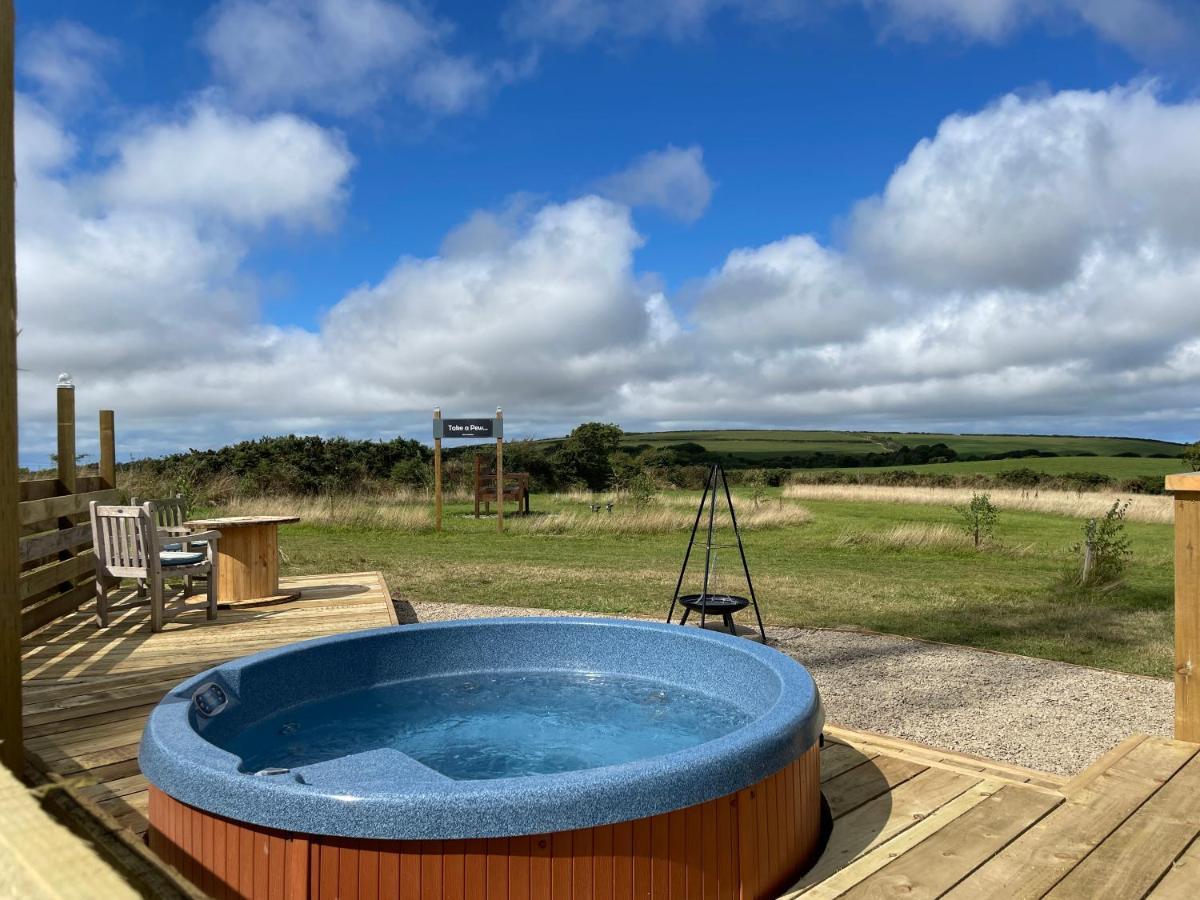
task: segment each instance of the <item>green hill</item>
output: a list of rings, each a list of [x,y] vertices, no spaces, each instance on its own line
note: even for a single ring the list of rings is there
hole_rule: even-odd
[[[699,447],[709,459],[718,459],[730,467],[834,468],[866,465],[907,467],[920,462],[922,470],[929,468],[924,459],[887,459],[905,447],[912,449],[942,444],[953,452],[944,456],[955,464],[971,464],[1004,454],[1030,454],[1019,463],[1037,459],[1037,455],[1078,458],[1069,471],[1100,471],[1097,463],[1083,464],[1089,458],[1121,458],[1119,454],[1135,454],[1139,457],[1168,456],[1168,460],[1150,461],[1135,473],[1158,474],[1164,469],[1156,462],[1171,463],[1165,471],[1177,471],[1184,445],[1150,438],[1048,435],[1015,435],[738,429],[627,433],[622,441],[625,447],[675,448],[681,445],[692,445],[692,452],[700,459]],[[1116,463],[1122,473],[1134,470],[1121,463]]]
[[[907,471],[930,474],[968,475],[977,473],[990,475],[1017,469],[1029,469],[1041,473],[1058,476],[1074,473],[1095,473],[1108,476],[1118,481],[1144,477],[1158,477],[1186,470],[1180,459],[1173,459],[1088,456],[1061,456],[940,463],[933,463],[916,466],[892,466],[864,468],[852,467],[831,470],[850,473],[868,471],[872,472]]]

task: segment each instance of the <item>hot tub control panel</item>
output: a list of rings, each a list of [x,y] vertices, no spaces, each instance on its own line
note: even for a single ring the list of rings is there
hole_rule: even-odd
[[[205,717],[212,717],[223,711],[228,704],[229,700],[228,696],[222,687],[213,681],[199,687],[193,695],[193,701],[198,712]]]

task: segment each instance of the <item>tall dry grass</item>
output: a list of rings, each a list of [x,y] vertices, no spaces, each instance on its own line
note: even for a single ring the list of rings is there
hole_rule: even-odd
[[[1103,516],[1117,499],[1131,501],[1127,516],[1128,520],[1152,523],[1173,523],[1173,501],[1169,496],[1147,495],[1122,496],[1116,493],[1103,491],[1084,493],[1053,491],[988,490],[992,502],[1002,509],[1048,513],[1079,518]],[[849,502],[880,502],[948,506],[961,505],[969,502],[976,489],[895,486],[791,484],[784,488],[783,496],[792,499],[823,500]]]
[[[514,533],[539,534],[603,534],[607,535],[668,533],[690,529],[695,520],[694,510],[674,504],[662,504],[655,502],[639,509],[632,506],[615,506],[613,512],[582,512],[571,510],[530,517],[514,516],[505,521]],[[744,530],[779,528],[805,524],[812,520],[809,511],[795,504],[774,504],[742,512],[738,517],[738,524]],[[713,524],[720,529],[729,527],[729,515],[718,512]]]
[[[233,498],[221,506],[222,515],[278,515],[299,516],[305,523],[362,527],[385,528],[413,533],[433,529],[433,516],[429,503],[423,498],[418,502],[408,497],[408,491],[386,496],[265,496],[250,498]]]
[[[904,551],[911,550],[955,549],[969,549],[973,547],[973,543],[963,530],[944,524],[922,523],[902,523],[879,531],[850,529],[841,532],[833,541],[834,547],[867,547],[875,549]]]

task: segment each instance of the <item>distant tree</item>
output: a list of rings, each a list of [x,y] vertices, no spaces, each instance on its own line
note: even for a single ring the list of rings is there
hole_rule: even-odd
[[[993,505],[988,494],[975,492],[969,503],[956,509],[963,521],[964,530],[973,540],[975,548],[979,549],[983,543],[992,536],[999,514],[998,508]]]
[[[1200,471],[1200,441],[1190,445],[1184,450],[1183,457],[1184,461],[1190,466],[1193,471]]]
[[[576,427],[564,441],[555,454],[556,467],[564,480],[580,480],[592,490],[603,490],[608,486],[613,472],[610,458],[619,448],[623,432],[617,425],[589,422]]]

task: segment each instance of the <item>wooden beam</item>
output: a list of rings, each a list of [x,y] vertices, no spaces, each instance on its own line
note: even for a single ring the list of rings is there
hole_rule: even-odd
[[[90,522],[67,529],[23,537],[20,542],[20,559],[23,564],[55,555],[64,550],[75,548],[92,542]]]
[[[72,383],[60,383],[57,388],[57,476],[67,493],[74,493],[76,488],[75,390]]]
[[[1177,740],[1200,743],[1200,473],[1167,475],[1166,490],[1174,495],[1175,509],[1175,708],[1174,733]]]
[[[106,488],[116,488],[115,416],[113,410],[99,410],[99,431],[100,443],[99,474]]]
[[[102,503],[116,503],[120,494],[114,490],[103,490],[81,494],[73,494],[41,500],[28,501],[17,504],[21,524],[27,525],[55,518],[61,519],[88,512],[90,500]],[[64,527],[73,527],[75,523],[69,523]]]
[[[18,493],[16,319],[15,248],[15,182],[13,124],[13,52],[14,14],[11,0],[0,0],[0,171],[0,762],[19,776],[23,769],[22,707],[21,702],[21,609],[17,588],[20,569],[18,540],[20,528],[17,516]]]

